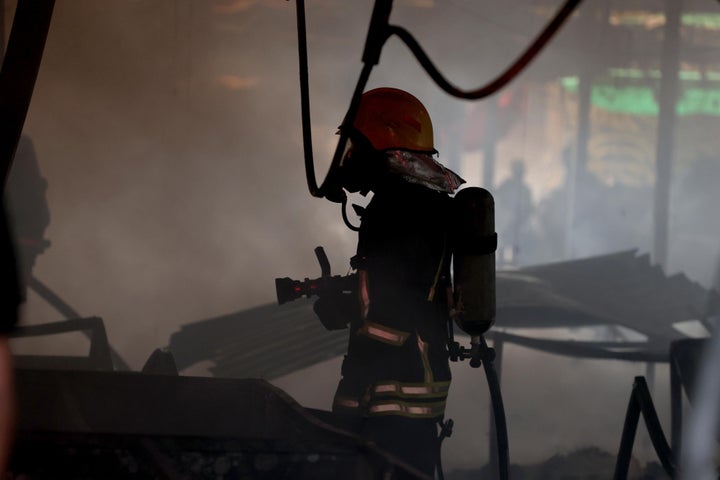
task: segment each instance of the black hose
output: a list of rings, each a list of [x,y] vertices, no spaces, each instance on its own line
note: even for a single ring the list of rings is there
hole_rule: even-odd
[[[644,377],[639,376],[635,378],[629,402],[624,425],[613,478],[615,480],[627,480],[637,428],[641,413],[644,420],[654,448],[663,468],[670,478],[676,478],[677,469],[673,455],[680,452],[673,452],[664,435],[651,395]]]
[[[309,92],[307,42],[304,0],[297,0],[296,8],[297,16],[298,49],[299,59],[299,71],[301,95],[301,109],[303,141],[305,164],[306,176],[307,182],[311,195],[318,197],[322,197],[319,191],[315,175],[312,144]]]
[[[665,436],[661,425],[648,387],[644,377],[637,377],[635,381],[635,394],[649,434],[652,444],[665,471],[671,478],[675,478],[676,468],[672,450]]]
[[[338,169],[348,138],[348,133],[346,129],[341,129],[339,141],[326,177],[321,186],[318,187],[315,174],[312,147],[308,75],[308,65],[304,5],[304,0],[297,0],[297,11],[301,97],[302,121],[304,152],[307,184],[311,195],[320,198],[324,197],[331,201],[338,203],[345,201],[346,195],[336,178]],[[353,123],[360,102],[360,98],[364,90],[374,64],[365,64],[358,80],[351,102],[350,107],[345,117],[345,123]]]
[[[509,476],[509,446],[505,413],[503,401],[498,377],[493,362],[493,355],[484,338],[480,335],[480,345],[482,361],[486,376],[491,397],[497,437],[498,463],[499,480],[508,480]]]
[[[349,132],[347,128],[340,129],[340,137],[327,175],[320,189],[320,194],[329,200],[338,203],[342,203],[346,195],[340,183],[337,179],[339,172],[338,168],[343,156],[347,142],[349,138]],[[365,64],[362,70],[354,91],[348,111],[344,117],[343,124],[348,125],[352,125],[356,116],[361,97],[367,84],[369,77],[374,65],[370,64]]]
[[[408,31],[400,27],[387,24],[392,4],[391,0],[376,0],[375,7],[363,57],[364,65],[351,100],[351,104],[345,117],[345,124],[353,124],[359,102],[373,67],[377,63],[382,46],[391,35],[397,35],[408,47],[432,79],[447,93],[458,98],[471,99],[480,99],[493,94],[507,84],[525,69],[555,34],[582,0],[568,0],[552,20],[523,54],[498,77],[483,87],[474,90],[464,91],[451,84],[434,65],[420,45]],[[311,196],[324,197],[333,202],[342,203],[347,196],[337,178],[337,172],[348,138],[347,129],[342,129],[339,141],[326,177],[321,186],[318,188],[314,167],[310,121],[310,110],[308,76],[308,65],[304,0],[297,0],[297,18],[303,140],[307,183]],[[373,55],[367,54],[371,46]]]
[[[337,203],[342,203],[347,196],[336,178],[338,169],[348,138],[348,133],[346,129],[341,129],[339,141],[326,177],[321,186],[318,186],[315,174],[312,143],[309,91],[309,77],[306,32],[306,25],[304,0],[297,0],[296,6],[297,16],[299,67],[299,71],[301,94],[301,110],[304,154],[307,184],[310,192],[313,196],[327,199]],[[350,106],[344,120],[346,124],[352,124],[356,115],[362,93],[363,93],[373,67],[373,63],[366,63],[362,70],[351,100]]]
[[[360,230],[360,227],[351,224],[347,215],[347,197],[345,197],[342,202],[341,208],[342,210],[342,217],[345,224],[350,230],[357,232]]]
[[[473,90],[462,90],[451,84],[434,65],[415,38],[406,30],[401,27],[390,25],[388,29],[388,35],[397,35],[408,47],[425,70],[440,88],[454,97],[473,100],[481,99],[493,94],[506,85],[525,69],[556,33],[582,0],[567,0],[566,2],[553,19],[520,57],[513,63],[499,76],[484,86]]]

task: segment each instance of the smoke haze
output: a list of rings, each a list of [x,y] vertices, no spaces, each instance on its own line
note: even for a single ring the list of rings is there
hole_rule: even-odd
[[[320,274],[312,249],[323,244],[336,275],[347,272],[357,237],[343,225],[338,206],[309,196],[302,157],[295,4],[282,0],[58,0],[25,130],[34,145],[47,190],[51,221],[45,236],[53,245],[38,258],[34,274],[83,315],[103,317],[111,344],[135,370],[182,325],[275,301],[274,277],[312,278]],[[593,109],[588,170],[594,177],[577,195],[571,248],[564,248],[567,174],[563,154],[572,148],[577,128],[577,93],[561,86],[559,78],[575,76],[589,63],[576,17],[513,85],[506,129],[497,146],[494,188],[510,177],[514,160],[523,159],[532,209],[519,246],[518,266],[635,248],[647,253],[652,247],[652,195],[657,118],[610,115]],[[513,459],[532,462],[591,443],[615,452],[634,375],[644,373],[644,365],[573,360],[507,347],[503,378]],[[558,6],[551,2],[397,0],[391,22],[410,29],[451,82],[467,89],[490,81],[522,51]],[[671,206],[668,272],[682,271],[708,287],[718,253],[719,217],[708,207],[719,202],[717,116],[688,117],[678,122]],[[345,112],[357,78],[372,2],[313,0],[307,4],[313,137],[318,181],[323,179],[337,139],[334,132]],[[484,185],[481,147],[483,105],[454,100],[437,88],[398,40],[389,40],[368,87],[396,86],[414,93],[427,105],[435,125],[439,158],[473,185]],[[482,373],[456,364],[448,409],[458,424],[456,436],[447,441],[447,466],[469,468],[485,462],[488,422],[488,399]],[[333,360],[275,381],[303,404],[328,409],[337,378],[340,360]],[[30,291],[23,318],[25,325],[60,320],[60,316]],[[87,340],[78,334],[37,344],[18,342],[15,349],[87,350]],[[665,371],[659,367],[656,396],[669,399]],[[618,45],[602,38],[594,45],[612,58]],[[16,2],[5,1],[6,36]],[[717,48],[707,58],[708,70],[720,64]],[[638,454],[652,459],[646,442]],[[667,405],[660,401],[660,410],[667,425]],[[205,373],[201,365],[188,373]],[[629,45],[637,53],[645,46]]]

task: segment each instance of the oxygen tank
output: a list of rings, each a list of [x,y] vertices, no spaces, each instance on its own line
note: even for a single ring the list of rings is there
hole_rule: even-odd
[[[494,199],[488,190],[477,187],[469,187],[458,192],[453,200],[454,227],[453,244],[453,280],[456,305],[461,308],[461,314],[456,318],[456,322],[461,329],[472,336],[482,335],[494,324],[496,311],[495,272],[495,252],[497,248],[497,237],[494,224]]]

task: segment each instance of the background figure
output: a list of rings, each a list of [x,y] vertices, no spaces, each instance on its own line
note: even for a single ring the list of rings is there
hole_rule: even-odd
[[[566,149],[563,155],[566,172],[564,183],[541,200],[534,209],[532,227],[532,244],[525,243],[523,258],[526,265],[528,257],[535,264],[582,258],[633,249],[649,251],[651,243],[653,198],[652,185],[629,185],[622,182],[604,178],[588,169],[582,169],[577,172],[575,184],[571,189],[570,170],[570,149]]]
[[[47,182],[41,174],[33,142],[26,134],[21,136],[7,181],[6,192],[7,212],[17,251],[17,259],[21,274],[21,284],[25,284],[31,273],[37,258],[51,243],[43,237],[50,221],[50,214],[46,198]],[[23,296],[25,292],[22,286]]]
[[[512,162],[512,175],[498,187],[495,193],[496,229],[498,233],[499,253],[497,260],[498,267],[505,265],[519,266],[520,262],[521,247],[526,240],[532,206],[532,199],[530,190],[525,181],[525,168],[523,160],[517,159]]]

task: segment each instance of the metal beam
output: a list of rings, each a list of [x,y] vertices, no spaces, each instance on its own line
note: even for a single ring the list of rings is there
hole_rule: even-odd
[[[665,0],[665,13],[666,21],[664,29],[664,37],[662,49],[661,81],[658,101],[659,107],[659,114],[656,144],[656,177],[654,195],[654,216],[653,259],[656,264],[666,267],[668,258],[668,237],[671,175],[675,143],[676,106],[679,92],[679,79],[678,75],[680,56],[680,22],[682,10],[682,2],[675,0]]]

